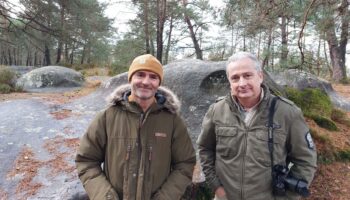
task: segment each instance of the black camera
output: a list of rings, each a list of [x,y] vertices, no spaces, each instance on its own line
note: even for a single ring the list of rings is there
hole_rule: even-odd
[[[310,194],[307,187],[307,182],[301,179],[298,179],[289,175],[289,171],[288,167],[281,165],[274,165],[273,167],[272,176],[273,180],[272,181],[273,190],[273,194],[278,196],[282,196],[286,195],[286,191],[287,189],[291,191],[295,192],[304,197],[308,197]]]

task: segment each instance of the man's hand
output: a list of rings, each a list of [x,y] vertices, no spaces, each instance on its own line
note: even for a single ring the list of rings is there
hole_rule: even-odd
[[[215,192],[215,200],[224,200],[228,199],[226,197],[226,193],[223,187],[221,186],[217,188]]]

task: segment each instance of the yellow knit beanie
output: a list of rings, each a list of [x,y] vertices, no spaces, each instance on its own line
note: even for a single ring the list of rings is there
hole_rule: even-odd
[[[130,83],[132,75],[137,71],[141,70],[145,70],[150,71],[157,74],[159,76],[160,80],[160,85],[163,79],[163,70],[162,65],[157,59],[157,58],[150,54],[144,54],[146,55],[142,55],[135,58],[129,68],[128,75],[128,80]]]

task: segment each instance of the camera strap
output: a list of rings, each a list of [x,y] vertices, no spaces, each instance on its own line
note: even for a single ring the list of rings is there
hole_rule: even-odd
[[[271,165],[271,170],[273,173],[273,167],[274,163],[273,156],[273,131],[275,127],[273,121],[274,114],[275,112],[275,106],[278,98],[276,95],[275,98],[274,96],[270,105],[268,119],[268,148],[270,153]]]

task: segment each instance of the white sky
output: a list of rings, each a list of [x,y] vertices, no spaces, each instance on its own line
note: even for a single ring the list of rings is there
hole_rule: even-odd
[[[136,11],[133,4],[132,4],[131,0],[99,0],[97,1],[102,2],[108,3],[110,4],[105,11],[106,16],[115,20],[114,23],[114,27],[118,29],[118,33],[124,33],[128,31],[126,25],[127,21],[136,17]]]
[[[103,2],[111,4],[109,5],[105,11],[106,16],[110,18],[115,19],[114,26],[114,27],[118,28],[118,33],[123,33],[127,32],[127,28],[125,25],[128,21],[128,20],[132,19],[136,17],[136,9],[135,9],[133,4],[132,4],[131,0],[98,0],[99,2]],[[210,0],[209,2],[212,6],[217,7],[223,7],[224,5],[223,0]]]

